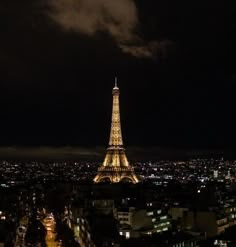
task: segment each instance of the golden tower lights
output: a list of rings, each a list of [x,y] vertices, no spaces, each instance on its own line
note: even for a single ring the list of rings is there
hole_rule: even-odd
[[[112,91],[113,97],[112,122],[110,134],[109,145],[103,164],[99,167],[98,172],[95,178],[94,177],[94,182],[97,183],[104,181],[108,179],[112,183],[117,183],[123,180],[127,180],[133,183],[138,183],[139,181],[134,172],[134,170],[129,164],[128,160],[126,156],[124,147],[123,146],[123,142],[121,129],[120,114],[119,99],[120,91],[117,85],[117,77],[115,80],[115,86]]]

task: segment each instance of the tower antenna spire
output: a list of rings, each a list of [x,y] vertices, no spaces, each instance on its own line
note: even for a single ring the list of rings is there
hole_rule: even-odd
[[[115,77],[115,88],[117,88],[117,77]]]

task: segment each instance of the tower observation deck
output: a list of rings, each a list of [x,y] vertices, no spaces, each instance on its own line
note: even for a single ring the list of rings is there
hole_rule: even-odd
[[[119,99],[120,91],[117,85],[117,78],[114,87],[112,91],[113,96],[113,100],[112,119],[110,135],[109,144],[105,158],[103,164],[98,168],[98,172],[95,178],[94,177],[94,182],[97,183],[108,180],[112,183],[117,183],[123,181],[128,181],[134,183],[138,183],[139,181],[134,172],[134,170],[129,164],[125,151],[123,144],[122,133],[121,129],[120,114]]]

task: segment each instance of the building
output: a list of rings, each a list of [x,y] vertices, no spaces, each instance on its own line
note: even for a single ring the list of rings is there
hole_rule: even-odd
[[[123,225],[132,226],[133,220],[133,216],[135,212],[135,208],[134,207],[130,207],[128,208],[121,208],[117,209],[117,214],[116,212],[117,216],[116,217],[120,224]]]
[[[115,217],[119,221],[120,225],[120,229],[119,231],[121,236],[125,236],[126,239],[133,238],[138,238],[144,236],[149,236],[151,235],[169,231],[172,227],[172,224],[170,216],[160,209],[151,208],[147,209],[137,209],[133,207],[127,208],[118,208]]]
[[[230,227],[229,226],[228,218],[225,214],[214,211],[206,210],[200,210],[198,211],[186,211],[183,218],[183,229],[191,231],[193,229],[197,229],[202,232],[204,232],[206,237],[213,237],[225,232],[226,228]]]
[[[91,213],[91,215],[85,218],[78,218],[77,225],[77,230],[78,234],[77,237],[81,247],[90,247],[115,246],[119,246],[120,236],[119,237],[118,226],[118,222],[112,217],[114,216],[100,215],[92,215]]]

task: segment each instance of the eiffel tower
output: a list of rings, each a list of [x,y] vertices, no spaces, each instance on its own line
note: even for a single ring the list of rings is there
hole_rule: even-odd
[[[120,116],[119,99],[120,91],[117,85],[117,77],[115,80],[115,86],[112,91],[113,97],[113,101],[112,120],[110,136],[109,145],[103,164],[98,168],[98,172],[95,178],[94,177],[94,182],[97,183],[108,180],[112,183],[117,183],[122,181],[126,181],[134,183],[138,183],[139,181],[134,172],[134,170],[129,164],[128,160],[126,156],[124,147],[123,146],[123,142],[121,129]]]

